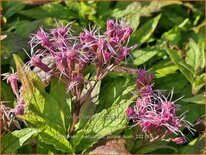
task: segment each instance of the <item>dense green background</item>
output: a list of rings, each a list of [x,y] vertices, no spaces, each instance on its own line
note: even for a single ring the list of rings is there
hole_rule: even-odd
[[[129,45],[138,44],[137,48],[131,53],[132,58],[128,57],[122,65],[131,68],[145,68],[155,75],[155,88],[169,91],[174,87],[174,100],[182,96],[185,97],[177,102],[181,105],[181,112],[188,110],[187,119],[193,123],[200,118],[204,118],[204,105],[205,59],[204,49],[205,37],[205,18],[204,16],[205,6],[204,2],[183,2],[179,1],[147,2],[95,2],[91,1],[87,2],[58,1],[41,4],[14,2],[7,2],[3,1],[1,8],[2,17],[1,20],[1,51],[1,73],[8,72],[11,66],[15,68],[15,64],[11,54],[15,53],[19,56],[26,62],[28,59],[22,49],[29,50],[28,42],[30,34],[35,33],[37,29],[42,26],[46,29],[56,26],[54,19],[65,24],[71,21],[75,21],[72,27],[77,35],[87,24],[100,26],[102,33],[105,29],[106,19],[124,19],[134,30]],[[96,110],[96,113],[111,106],[117,96],[123,92],[122,84],[126,81],[128,77],[135,78],[128,73],[117,73],[112,73],[102,81],[100,93],[99,103]],[[170,147],[158,149],[158,146],[137,151],[134,149],[137,144],[133,142],[134,145],[127,149],[132,153],[199,153],[203,149],[195,146],[204,146],[202,139],[201,134],[197,134],[193,136],[184,131],[190,137],[191,143],[179,146],[172,144],[168,146],[173,146],[172,150]],[[1,82],[1,100],[8,101],[12,101],[6,105],[13,108],[14,98],[10,88],[5,81]],[[29,147],[24,146],[18,153],[29,153]],[[52,95],[52,88],[56,86],[53,81],[53,85],[48,88]],[[58,100],[58,95],[53,92],[53,96]],[[57,151],[50,149],[51,153]],[[40,153],[45,152],[40,149]]]

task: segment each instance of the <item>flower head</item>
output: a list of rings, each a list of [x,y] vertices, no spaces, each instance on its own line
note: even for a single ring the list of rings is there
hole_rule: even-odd
[[[174,102],[170,101],[168,101],[165,97],[164,98],[162,93],[158,92],[159,93],[156,93],[152,96],[147,96],[141,97],[137,99],[136,105],[134,105],[133,110],[136,113],[132,115],[132,117],[128,115],[132,120],[140,126],[145,133],[151,133],[154,131],[159,131],[159,134],[167,132],[176,133],[174,134],[181,133],[180,128],[181,128],[183,124],[182,119],[184,117],[180,117],[176,115],[177,107]]]

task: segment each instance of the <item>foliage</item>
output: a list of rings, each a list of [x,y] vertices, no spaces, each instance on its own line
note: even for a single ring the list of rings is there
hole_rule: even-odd
[[[51,1],[40,4],[4,1],[1,10],[1,63],[2,73],[8,72],[11,67],[16,68],[21,84],[23,88],[21,92],[25,101],[27,114],[16,117],[26,121],[27,127],[13,131],[3,131],[1,138],[2,144],[1,153],[5,154],[20,153],[36,153],[40,154],[55,153],[88,153],[106,137],[110,135],[133,136],[136,131],[141,132],[135,127],[130,128],[131,124],[126,117],[126,110],[136,99],[135,90],[136,68],[147,68],[149,72],[154,74],[155,88],[167,91],[174,89],[173,101],[177,99],[177,103],[181,105],[180,113],[188,111],[188,120],[192,123],[197,124],[197,122],[204,119],[205,93],[204,94],[205,74],[205,19],[204,15],[205,5],[203,1],[195,2],[169,1],[159,3],[155,1],[147,2],[133,2],[109,1],[105,2],[85,1],[78,2],[70,1]],[[63,82],[56,78],[52,79],[49,85],[43,82],[37,73],[33,72],[32,69],[22,69],[28,59],[23,49],[28,51],[29,47],[28,43],[30,35],[36,32],[39,27],[46,29],[52,28],[58,24],[66,24],[73,21],[72,27],[74,30],[74,34],[78,34],[88,25],[96,25],[101,27],[100,32],[106,29],[105,24],[107,19],[123,19],[134,30],[127,45],[132,45],[136,44],[137,46],[119,67],[123,70],[119,71],[115,69],[104,78],[98,82],[94,80],[95,71],[95,67],[91,65],[86,72],[85,80],[91,81],[84,87],[83,96],[89,91],[89,96],[81,108],[79,114],[78,123],[73,126],[73,118],[75,98],[72,98],[72,93],[65,93],[67,90]],[[199,124],[193,127],[197,130],[194,135],[188,132],[186,128],[181,130],[188,138],[188,142],[183,145],[179,145],[169,142],[163,142],[161,141],[147,145],[142,143],[142,140],[135,138],[125,139],[127,150],[131,153],[152,153],[159,154],[168,153],[203,153],[204,143],[204,129],[196,128]],[[10,101],[3,104],[12,109],[17,102],[9,85],[3,80],[1,83],[1,101]],[[69,131],[74,127],[73,133],[70,136]],[[184,97],[178,100],[182,96]]]

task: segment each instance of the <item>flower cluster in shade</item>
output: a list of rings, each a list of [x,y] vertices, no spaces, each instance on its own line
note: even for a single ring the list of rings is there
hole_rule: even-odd
[[[147,71],[140,69],[137,73],[138,78],[136,82],[136,85],[139,91],[139,96],[137,99],[135,104],[127,109],[127,113],[128,117],[135,123],[136,126],[137,124],[144,133],[152,135],[153,139],[157,139],[161,138],[164,139],[168,138],[168,135],[174,134],[178,136],[179,134],[180,136],[170,140],[178,144],[186,143],[186,139],[181,131],[182,126],[183,127],[187,127],[189,128],[191,124],[187,121],[186,122],[184,114],[180,115],[182,116],[177,116],[177,112],[179,108],[175,102],[171,100],[172,96],[172,91],[169,99],[168,100],[169,96],[167,98],[164,93],[158,90],[153,90],[152,78],[153,78],[152,74],[148,74]]]
[[[84,78],[84,73],[86,69],[89,64],[95,64],[96,68],[96,80],[100,80],[110,71],[117,65],[118,65],[128,56],[130,52],[134,47],[128,47],[127,43],[133,31],[130,27],[126,25],[122,22],[116,22],[112,20],[108,20],[106,26],[106,31],[101,34],[99,29],[94,27],[93,29],[86,29],[77,36],[73,35],[73,31],[71,27],[72,22],[65,26],[61,25],[57,25],[57,27],[47,31],[41,28],[35,34],[31,35],[31,39],[29,42],[30,48],[30,52],[26,52],[30,59],[25,65],[24,68],[28,68],[33,67],[37,68],[46,73],[51,77],[54,76],[65,80],[63,80],[71,94],[78,99],[80,98],[84,85],[87,82]],[[17,103],[15,108],[16,114],[24,114],[23,99],[19,93],[18,82],[18,77],[17,73],[8,74],[10,73],[4,75],[6,80],[7,78],[7,82],[11,84],[12,89],[17,98]],[[44,58],[48,57],[55,63],[53,65],[49,65],[44,62]]]

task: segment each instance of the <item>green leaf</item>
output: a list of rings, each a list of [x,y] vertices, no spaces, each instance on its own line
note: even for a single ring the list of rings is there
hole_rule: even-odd
[[[35,127],[42,131],[39,135],[39,139],[43,142],[47,144],[53,145],[55,148],[65,153],[73,153],[73,150],[71,145],[67,139],[66,138],[65,134],[64,129],[61,128],[61,126],[59,126],[53,122],[52,122],[32,113],[28,113],[30,114],[24,114],[26,115],[22,116],[26,121],[30,123]]]
[[[193,95],[197,94],[200,89],[205,85],[205,73],[200,74],[202,75],[196,75],[196,77],[194,83],[192,85],[192,89]]]
[[[41,19],[51,17],[51,18],[64,19],[73,19],[75,16],[75,14],[71,11],[59,3],[55,2],[57,3],[52,2],[54,3],[50,3],[40,6],[41,7],[36,7],[31,9],[19,11],[19,13],[28,17],[30,17],[34,19]]]
[[[80,143],[76,146],[73,147],[76,147],[77,152],[81,151],[85,151],[89,148],[100,139],[107,135],[108,135],[116,131],[121,130],[126,127],[127,123],[128,123],[125,111],[126,111],[127,107],[133,102],[136,97],[133,97],[128,100],[125,99],[120,102],[119,104],[115,104],[107,110],[105,108],[102,112],[94,114],[93,116],[88,122],[82,130],[78,131],[74,138],[73,137],[72,141],[77,141],[76,138],[81,139]]]
[[[63,121],[64,127],[66,129],[68,129],[70,127],[71,123],[72,123],[70,118],[72,109],[72,105],[71,105],[72,103],[70,94],[68,94],[67,95],[66,90],[67,92],[65,84],[57,79],[53,79],[51,82],[50,91],[49,95],[55,99],[58,105],[61,112],[61,117]]]
[[[202,27],[199,32],[198,31],[196,35],[198,35],[199,39],[198,40],[198,44],[200,51],[200,61],[199,59],[200,68],[204,69],[205,67],[205,27]]]
[[[61,150],[56,149],[53,145],[47,144],[42,141],[38,139],[37,140],[37,144],[36,153],[39,154],[62,154],[64,153],[59,151]]]
[[[5,81],[1,81],[1,100],[4,101],[12,101],[10,102],[14,101],[14,95],[12,91],[11,86],[7,84],[6,83]],[[12,107],[14,105],[11,106],[11,104],[9,104],[10,106],[9,107]],[[6,105],[5,102],[4,104]]]
[[[136,50],[132,52],[132,56],[134,60],[133,59],[133,64],[136,66],[143,64],[146,62],[158,53],[159,52],[155,49],[145,48],[147,49],[142,49]]]
[[[136,152],[138,154],[145,154],[153,151],[157,149],[171,149],[175,151],[176,153],[177,151],[177,149],[169,145],[163,144],[161,141],[160,143],[156,142],[157,143],[147,146],[146,146]]]
[[[54,122],[62,127],[64,127],[63,122],[61,116],[62,111],[59,108],[58,104],[53,97],[47,94],[44,90],[44,88],[41,79],[33,72],[32,72],[28,67],[26,72],[25,70],[25,66],[23,70],[23,68],[24,64],[20,58],[16,55],[14,55],[14,58],[16,65],[18,75],[22,84],[22,95],[24,100],[27,105],[28,109],[39,114],[41,116],[53,122]]]
[[[51,20],[50,18],[45,18],[47,19],[42,19],[33,21],[31,22],[27,20],[23,20],[17,21],[15,27],[16,31],[15,32],[22,37],[27,38],[29,38],[29,35],[34,32],[37,31],[38,28],[43,25],[45,26],[47,21],[50,19]]]
[[[182,88],[183,90],[186,86],[188,91],[188,85],[189,85],[187,81],[184,76],[180,73],[172,73],[174,74],[170,74],[164,77],[159,78],[156,80],[155,81],[155,88],[162,90],[165,90],[170,91],[173,87],[174,89],[174,94],[182,93]],[[184,92],[184,96],[185,94],[187,92]]]
[[[193,122],[197,120],[197,118],[198,118],[203,115],[205,114],[205,107],[204,109],[205,105],[203,104],[191,103],[185,102],[181,102],[181,107],[179,111],[178,110],[178,115],[180,115],[186,111],[188,111],[188,113],[186,113],[186,120],[190,122]]]
[[[183,147],[183,148],[180,149],[180,153],[183,154],[201,154],[203,153],[204,155],[205,147],[205,135],[202,135],[197,138],[191,141],[188,145]]]
[[[130,41],[131,44],[135,43],[136,44],[139,46],[141,46],[141,44],[145,43],[150,37],[156,28],[159,21],[161,17],[161,15],[159,15],[154,18],[148,21],[141,26],[138,30],[133,33],[131,38]]]
[[[11,32],[7,33],[3,33],[8,36],[3,40],[1,42],[1,56],[2,56],[1,58],[2,64],[9,64],[10,62],[10,60],[12,56],[12,54],[16,53],[21,54],[21,52],[23,48],[28,49],[27,41],[28,40],[24,38],[20,35],[15,32]]]
[[[66,131],[66,129],[63,122],[62,117],[61,118],[63,112],[59,107],[57,102],[56,101],[52,96],[48,94],[43,91],[40,91],[36,89],[35,90],[33,94],[30,99],[29,105],[28,106],[29,110],[33,110],[32,111],[37,113],[44,118],[50,120],[50,121],[55,123],[61,126],[64,131]]]
[[[140,17],[145,16],[150,16],[152,13],[160,11],[161,8],[168,5],[175,4],[181,4],[181,2],[175,1],[163,1],[160,3],[156,1],[152,1],[150,2],[135,2],[131,3],[127,2],[121,3],[123,2],[118,2],[113,11],[112,16],[115,18],[124,18],[129,25],[130,25],[135,31],[138,26],[140,21],[139,22]],[[120,6],[122,7],[119,7]]]
[[[18,11],[22,10],[25,6],[26,5],[20,2],[7,2],[5,7],[5,11],[4,15],[7,19],[8,18],[12,16],[18,12]]]
[[[167,76],[167,75],[175,73],[178,69],[179,68],[175,65],[168,63],[166,64],[168,65],[163,66],[160,68],[155,70],[155,74],[156,72],[155,77],[155,78],[159,78]]]
[[[176,4],[167,6],[161,9],[162,17],[159,24],[162,29],[166,30],[171,29],[174,25],[178,25],[184,21],[184,19],[188,18],[189,16],[188,17],[188,12],[186,12],[190,9],[186,9],[184,5],[184,4],[188,4],[189,3],[184,3],[180,1],[174,1],[178,3]]]
[[[82,95],[82,99],[85,99],[85,97],[87,98],[84,102],[80,110],[79,117],[79,121],[77,125],[78,127],[76,128],[81,129],[83,127],[95,112],[96,108],[99,103],[99,95],[101,83],[101,81],[90,81],[86,88],[83,90]]]
[[[2,141],[1,149],[1,153],[4,154],[11,154],[15,153],[16,150],[23,146],[23,144],[33,136],[39,133],[39,130],[32,128],[27,128],[19,130],[9,133],[3,135],[2,138],[1,143]]]
[[[109,107],[113,104],[118,103],[118,101],[123,100],[121,99],[126,99],[130,98],[133,94],[132,95],[132,90],[134,90],[134,80],[132,77],[131,79],[120,76],[116,76],[112,77],[113,76],[109,75],[104,79],[103,79],[101,88],[100,90],[99,103],[96,111],[99,112],[103,109],[105,109]]]
[[[182,23],[178,25],[173,27],[173,28],[166,32],[162,35],[161,40],[167,41],[171,44],[173,45],[177,45],[181,47],[182,45],[182,43],[184,39],[185,34],[188,34],[188,30],[187,27],[189,27],[190,23],[189,19],[187,19],[189,18],[185,19]]]
[[[179,69],[182,73],[188,80],[191,84],[194,82],[194,72],[191,67],[192,66],[190,66],[186,64],[185,63],[182,59],[180,55],[178,54],[176,50],[171,49],[167,48],[165,48],[166,52],[167,52],[171,59],[175,64],[176,65],[177,65]]]
[[[182,99],[183,102],[187,102],[192,103],[190,102],[200,104],[205,104],[205,93],[200,93],[202,94],[199,94],[189,98]]]
[[[201,58],[205,56],[200,54],[202,54],[202,51],[201,53],[198,45],[198,43],[197,45],[193,39],[189,39],[189,43],[187,44],[185,49],[186,53],[186,57],[185,59],[186,63],[192,67],[195,72],[197,72],[197,70],[198,70],[200,66],[202,66],[203,61],[200,61],[203,59]]]
[[[23,92],[29,96],[30,95],[32,95],[35,88],[34,85],[35,82],[36,86],[38,86],[39,89],[43,90],[44,88],[42,84],[41,80],[35,73],[31,72],[29,68],[24,66],[24,63],[18,55],[13,54],[13,57],[16,65],[16,69],[19,77],[22,84],[23,90]]]

